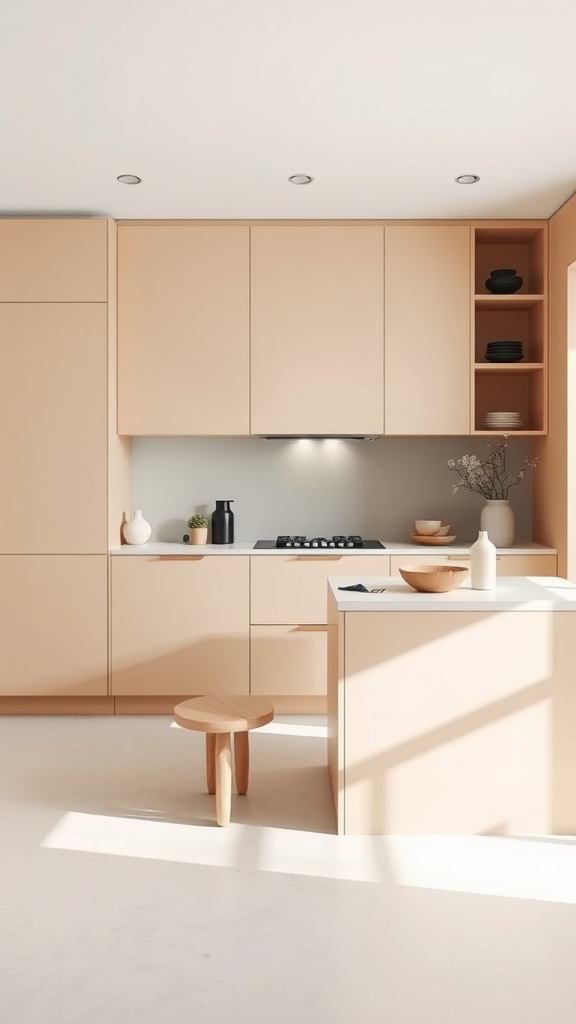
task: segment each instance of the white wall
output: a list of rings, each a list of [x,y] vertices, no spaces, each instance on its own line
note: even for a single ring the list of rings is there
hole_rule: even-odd
[[[264,441],[257,439],[134,438],[133,445],[133,508],[140,508],[153,529],[152,540],[179,541],[186,530],[186,519],[195,512],[211,513],[216,499],[234,499],[236,541],[275,538],[279,533],[299,533],[311,536],[353,533],[393,541],[408,540],[415,518],[434,518],[451,522],[459,541],[476,539],[483,498],[463,490],[451,492],[458,475],[447,468],[447,459],[475,453],[484,458],[488,439],[457,437],[449,438],[380,438],[372,442],[346,441]],[[516,541],[531,540],[531,508],[532,470],[509,494],[516,516]],[[507,460],[509,471],[517,472],[531,446],[528,439],[511,440]]]

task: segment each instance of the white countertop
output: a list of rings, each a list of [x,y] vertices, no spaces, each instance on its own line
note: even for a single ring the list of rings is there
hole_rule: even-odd
[[[340,612],[367,611],[476,611],[480,610],[499,611],[519,610],[526,611],[576,611],[576,584],[558,577],[500,577],[495,591],[480,591],[471,589],[469,580],[453,591],[440,594],[419,593],[397,577],[368,577],[363,579],[357,577],[329,576],[328,585]],[[353,585],[358,583],[371,587],[382,586],[386,588],[382,594],[342,591],[338,587]]]
[[[182,556],[215,555],[244,555],[284,557],[297,556],[314,557],[318,555],[330,555],[341,556],[407,555],[417,559],[420,555],[433,554],[469,555],[471,541],[467,543],[435,546],[409,543],[383,541],[386,547],[374,549],[351,549],[329,548],[316,549],[302,548],[278,549],[254,549],[255,540],[228,545],[193,545],[182,542],[149,542],[143,545],[124,545],[110,549],[112,555]],[[497,549],[500,554],[528,555],[533,554],[556,554],[556,549],[530,542],[526,542],[510,548]]]

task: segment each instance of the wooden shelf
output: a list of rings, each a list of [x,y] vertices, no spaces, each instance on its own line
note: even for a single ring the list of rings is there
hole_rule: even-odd
[[[544,301],[544,295],[540,294],[515,294],[495,295],[484,293],[475,295],[475,302],[477,307],[486,310],[517,309],[529,309]]]
[[[471,432],[473,436],[508,436],[521,437],[544,436],[546,435],[547,431],[543,430],[498,430],[475,429]]]
[[[502,362],[494,363],[485,363],[481,362],[474,365],[475,372],[493,374],[507,374],[530,373],[536,372],[544,369],[544,364],[540,362],[516,363],[506,363]]]

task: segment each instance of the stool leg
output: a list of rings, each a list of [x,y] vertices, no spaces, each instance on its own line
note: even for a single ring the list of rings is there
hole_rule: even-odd
[[[232,772],[231,751],[231,735],[226,733],[217,733],[215,747],[216,783],[216,816],[218,825],[223,826],[228,825],[230,821],[231,811]]]
[[[206,733],[206,767],[207,787],[208,793],[212,795],[216,793],[216,733]]]
[[[243,731],[234,733],[234,748],[235,770],[236,786],[238,794],[242,795],[246,794],[248,788],[249,774],[249,731]]]

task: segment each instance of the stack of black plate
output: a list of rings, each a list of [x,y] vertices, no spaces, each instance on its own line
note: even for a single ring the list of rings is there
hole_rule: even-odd
[[[488,342],[486,351],[485,360],[492,362],[516,362],[523,360],[523,345],[522,341],[506,340],[494,341]]]

